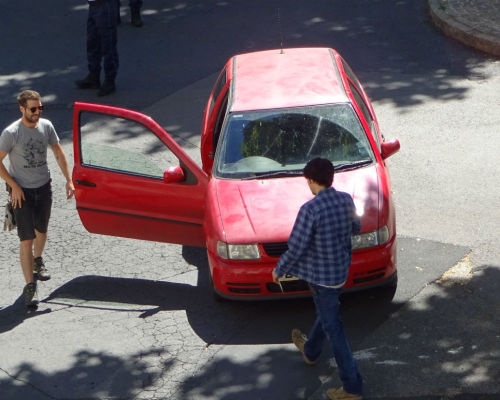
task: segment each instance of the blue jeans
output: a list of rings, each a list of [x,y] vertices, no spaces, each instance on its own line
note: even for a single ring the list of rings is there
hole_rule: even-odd
[[[317,317],[307,337],[307,340],[304,346],[304,351],[307,357],[311,360],[315,360],[320,356],[325,338],[328,340],[339,370],[339,376],[343,384],[343,388],[347,392],[361,395],[363,383],[354,359],[352,353],[351,349],[344,332],[343,325],[340,314],[340,309],[339,296],[341,289],[329,288],[317,285],[311,284],[312,295],[315,304]]]

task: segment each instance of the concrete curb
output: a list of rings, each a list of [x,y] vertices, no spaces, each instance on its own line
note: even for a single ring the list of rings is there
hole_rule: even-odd
[[[443,7],[443,3],[439,0],[428,0],[428,5],[429,13],[434,24],[445,34],[463,43],[464,44],[492,55],[500,57],[500,37],[479,30],[473,26],[458,20],[446,12],[446,8]]]

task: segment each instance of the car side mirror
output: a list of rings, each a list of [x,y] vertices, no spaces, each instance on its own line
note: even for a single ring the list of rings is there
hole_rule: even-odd
[[[175,167],[171,167],[164,171],[163,180],[164,183],[174,183],[183,181],[185,178],[184,172],[180,166],[173,166]]]
[[[400,150],[400,144],[398,139],[392,139],[392,140],[384,142],[381,145],[381,153],[382,159],[385,159],[389,157],[395,153]]]

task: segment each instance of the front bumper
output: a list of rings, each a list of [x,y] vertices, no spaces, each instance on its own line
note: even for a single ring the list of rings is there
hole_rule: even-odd
[[[301,280],[282,282],[283,293],[280,286],[272,281],[272,271],[275,267],[279,257],[268,257],[261,247],[262,258],[258,260],[243,261],[222,259],[212,251],[208,250],[208,258],[215,292],[221,297],[231,299],[244,300],[288,298],[293,297],[305,297],[310,295],[308,284]],[[390,285],[397,278],[396,263],[396,242],[395,238],[380,247],[360,250],[353,253],[352,260],[347,281],[344,287],[345,291],[356,291],[374,288],[374,287]]]

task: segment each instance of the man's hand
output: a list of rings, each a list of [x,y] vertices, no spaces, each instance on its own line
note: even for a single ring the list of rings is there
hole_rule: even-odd
[[[22,201],[25,200],[25,196],[23,191],[21,187],[16,183],[16,184],[11,185],[11,203],[14,208],[21,208],[22,204]]]
[[[66,182],[66,193],[67,199],[69,199],[73,197],[75,189],[72,181],[70,180]]]

